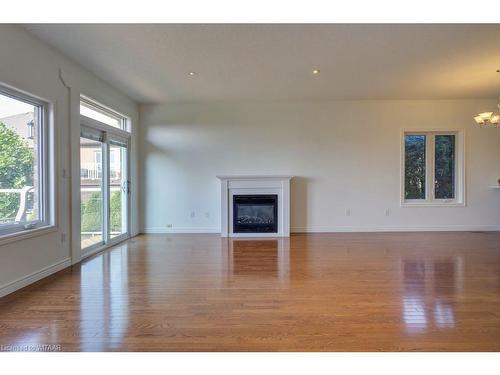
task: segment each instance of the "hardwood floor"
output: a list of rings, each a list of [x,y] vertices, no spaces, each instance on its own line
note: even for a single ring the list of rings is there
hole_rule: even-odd
[[[0,346],[59,345],[63,351],[399,351],[500,351],[500,233],[445,233],[369,233],[297,234],[288,239],[251,240],[223,239],[216,235],[145,235],[137,237],[0,300]]]

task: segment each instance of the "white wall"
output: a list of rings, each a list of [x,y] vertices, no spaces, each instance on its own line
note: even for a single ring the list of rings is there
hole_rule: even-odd
[[[142,200],[144,209],[144,231],[149,232],[218,232],[220,228],[220,200],[218,174],[291,174],[296,176],[291,185],[291,231],[398,230],[448,229],[453,230],[500,230],[500,190],[489,189],[500,176],[500,129],[478,129],[471,117],[476,113],[496,107],[496,100],[457,100],[453,101],[343,101],[303,102],[187,103],[141,106],[142,167],[144,183]],[[458,128],[466,130],[466,207],[400,208],[400,132],[402,128]],[[344,215],[347,208],[351,208],[351,216]],[[390,210],[389,216],[385,216],[385,208]]]
[[[83,93],[129,116],[137,128],[138,121],[137,105],[131,100],[29,34],[20,27],[12,25],[0,25],[0,49],[2,53],[0,61],[0,82],[46,99],[55,104],[55,116],[54,123],[56,139],[56,173],[57,203],[56,227],[54,231],[30,238],[7,243],[0,240],[0,296],[9,292],[55,270],[79,261],[79,249],[71,249],[71,196],[78,196],[79,190],[71,189],[71,165],[78,161],[79,143],[79,94]],[[132,232],[137,233],[139,225],[137,220],[138,204],[137,166],[137,153],[133,153],[132,166],[132,177],[137,182],[132,191]],[[71,91],[64,86],[59,78],[60,68],[67,84],[71,86]],[[132,150],[137,149],[137,141],[135,133],[132,140]],[[79,240],[75,235],[73,242],[78,244]],[[78,188],[79,177],[75,184]],[[63,178],[63,170],[67,172]],[[63,242],[63,233],[66,237]]]

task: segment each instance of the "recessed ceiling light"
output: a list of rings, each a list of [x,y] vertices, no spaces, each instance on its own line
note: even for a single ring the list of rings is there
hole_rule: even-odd
[[[191,71],[187,73],[189,74],[187,75],[191,76],[195,76],[197,73],[195,71]]]
[[[320,70],[316,68],[312,70],[313,75],[318,75],[320,72]]]

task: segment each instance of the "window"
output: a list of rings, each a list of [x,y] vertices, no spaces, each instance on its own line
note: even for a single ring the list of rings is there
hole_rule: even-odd
[[[404,131],[403,136],[402,159],[403,163],[402,178],[402,205],[464,205],[463,136],[462,132],[458,131],[447,132],[435,131],[410,132]]]
[[[82,97],[80,103],[80,114],[88,118],[92,119],[96,121],[125,131],[129,131],[125,117],[85,97]]]
[[[426,195],[426,135],[405,135],[405,199],[425,199]]]
[[[48,183],[49,179],[47,115],[48,111],[48,103],[11,89],[0,87],[0,235],[13,233],[48,225],[50,220],[50,210],[48,199]]]
[[[82,248],[88,247],[97,244],[103,244],[103,197],[103,181],[101,159],[103,144],[99,137],[85,136],[82,134],[80,141],[80,161],[81,167],[80,178],[81,186],[80,190],[81,206],[81,242]]]
[[[81,105],[80,167],[81,231],[81,248],[85,256],[103,247],[128,237],[129,227],[129,207],[128,150],[130,139],[130,133],[125,130],[126,118],[120,117],[117,113],[107,109],[101,109],[97,112],[88,111],[89,99],[82,98]],[[123,127],[115,126],[121,123]],[[116,122],[109,120],[114,118]],[[95,116],[96,112],[99,116]]]
[[[127,143],[111,139],[110,144],[110,202],[110,238],[114,238],[127,233],[128,216],[127,207],[128,190],[127,171],[128,152]]]

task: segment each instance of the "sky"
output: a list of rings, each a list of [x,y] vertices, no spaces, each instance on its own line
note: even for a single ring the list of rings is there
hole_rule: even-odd
[[[19,100],[11,98],[7,96],[0,94],[0,118],[4,118],[18,114],[23,114],[29,112],[34,112],[34,106],[23,102]],[[82,114],[115,127],[120,127],[119,121],[116,119],[106,115],[93,110],[90,108],[81,105],[80,110],[81,114]]]
[[[96,111],[83,105],[80,105],[80,114],[85,116],[99,121],[114,127],[118,127],[119,129],[120,125],[119,120],[116,119]]]
[[[34,111],[34,106],[12,98],[0,94],[0,118],[3,118],[18,114],[20,114]]]

